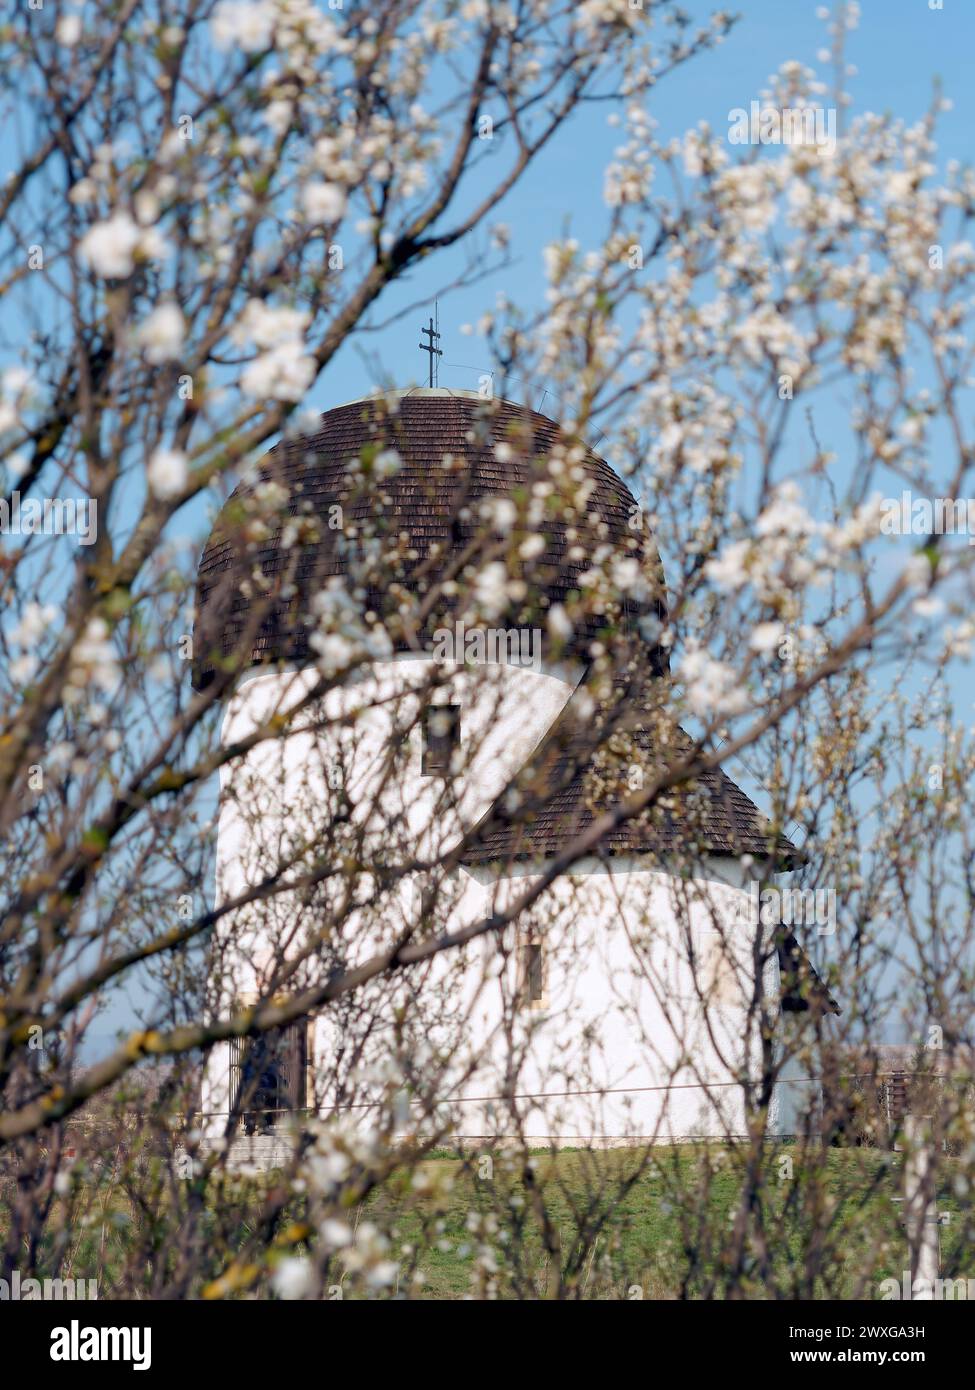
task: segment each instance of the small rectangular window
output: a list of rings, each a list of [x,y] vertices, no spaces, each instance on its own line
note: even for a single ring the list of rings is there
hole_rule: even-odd
[[[540,1004],[545,999],[544,961],[542,944],[538,942],[527,942],[522,945],[520,965],[521,985],[521,995],[524,1005]]]
[[[422,772],[423,776],[446,776],[450,774],[452,754],[460,742],[460,706],[455,704],[427,705],[423,717],[423,739]]]

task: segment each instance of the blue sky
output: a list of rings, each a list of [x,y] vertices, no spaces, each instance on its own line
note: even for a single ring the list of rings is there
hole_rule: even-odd
[[[540,304],[541,247],[561,234],[566,223],[583,246],[598,241],[606,223],[602,195],[603,168],[619,138],[600,112],[586,111],[552,143],[499,209],[496,217],[512,227],[515,264],[501,274],[440,300],[443,361],[439,383],[444,386],[476,388],[476,374],[447,365],[457,363],[489,366],[479,340],[460,336],[460,325],[476,320],[502,290],[521,306]],[[936,78],[955,107],[943,115],[939,128],[943,158],[970,159],[975,125],[975,87],[971,78],[975,49],[975,4],[970,0],[944,0],[944,10],[930,11],[927,0],[863,0],[859,27],[849,37],[847,58],[859,71],[849,82],[854,111],[890,112],[911,122],[925,114]],[[826,27],[810,0],[747,0],[728,7],[743,17],[723,44],[665,79],[650,107],[664,139],[679,135],[705,118],[716,133],[727,129],[730,109],[747,106],[783,62],[793,58],[818,69],[827,80],[830,68],[816,61],[817,51],[827,45]],[[416,348],[426,312],[421,311],[358,344],[379,354],[391,379],[400,387],[424,381],[426,357]],[[364,393],[374,382],[353,341],[347,345],[314,387],[309,404],[323,410]],[[431,259],[381,301],[381,316],[437,290],[463,262],[461,251]],[[714,7],[694,3],[687,8],[700,20]]]

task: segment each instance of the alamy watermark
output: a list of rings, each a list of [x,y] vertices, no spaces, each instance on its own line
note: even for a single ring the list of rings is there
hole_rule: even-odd
[[[0,497],[0,534],[19,535],[76,535],[81,545],[92,545],[97,538],[97,498],[22,498],[21,493],[15,489],[8,499]]]
[[[98,1297],[96,1279],[84,1279],[22,1278],[20,1271],[15,1269],[11,1274],[10,1279],[0,1278],[0,1301],[84,1300],[95,1301]]]
[[[151,1327],[100,1326],[81,1326],[76,1318],[67,1326],[54,1327],[51,1332],[50,1359],[56,1361],[130,1361],[135,1372],[151,1368]]]
[[[879,1287],[881,1300],[955,1301],[975,1299],[975,1279],[960,1277],[951,1279],[915,1277],[912,1281],[909,1269],[902,1272],[901,1280],[891,1277],[882,1280]]]
[[[909,490],[904,490],[899,498],[886,498],[881,501],[880,532],[885,535],[967,535],[969,545],[975,544],[975,498],[963,499],[915,497]]]
[[[783,888],[776,886],[761,888],[756,880],[749,885],[746,897],[738,902],[738,922],[749,927],[778,925],[815,927],[820,935],[833,935],[836,930],[836,894],[833,888]]]
[[[433,634],[433,655],[435,660],[480,664],[491,663],[512,665],[539,670],[541,665],[541,628],[467,628],[462,621],[457,621],[453,628],[437,628]]]
[[[730,144],[809,146],[832,153],[836,147],[836,133],[837,115],[836,109],[810,106],[778,108],[752,100],[749,109],[733,108],[728,115],[729,126],[728,139]]]

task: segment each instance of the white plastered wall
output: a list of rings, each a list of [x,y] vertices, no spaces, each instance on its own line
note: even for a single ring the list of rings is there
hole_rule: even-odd
[[[484,936],[412,973],[410,982],[367,986],[367,1002],[392,1011],[411,990],[434,1073],[448,1051],[452,1059],[437,1087],[451,1096],[450,1132],[473,1140],[512,1128],[512,1105],[522,1134],[541,1141],[662,1139],[744,1132],[743,1081],[758,1069],[758,1020],[755,1011],[751,931],[734,925],[746,883],[737,859],[709,860],[691,881],[635,859],[583,860],[539,897],[522,926]],[[361,678],[331,690],[300,732],[260,743],[224,771],[217,848],[217,904],[232,902],[289,854],[298,869],[331,843],[339,786],[352,804],[350,822],[366,851],[392,865],[434,860],[486,812],[562,711],[579,677],[576,669],[472,668],[409,656],[373,663]],[[220,978],[213,1005],[221,1011],[261,993],[281,962],[301,951],[315,915],[295,893],[237,909],[217,927],[214,939]],[[410,874],[376,915],[368,880],[359,881],[357,902],[342,908],[342,964],[353,965],[389,944],[415,916],[424,875]],[[530,892],[544,866],[523,865],[504,871],[458,869],[440,891],[446,931],[477,922]],[[464,774],[451,805],[442,800],[443,780],[422,775],[417,711],[434,673],[439,681],[433,700],[460,704]],[[314,685],[314,671],[257,674],[243,682],[228,706],[223,731],[225,744],[244,738],[276,712],[293,708]],[[348,1008],[331,1008],[314,1023],[314,1050],[324,1080],[310,1102],[327,1110],[336,1101],[327,1060],[354,1051],[354,1017]],[[207,1128],[216,1134],[229,1107],[229,1044],[213,1049],[206,1069],[203,1104]],[[544,945],[545,998],[533,1007],[518,1001],[519,946],[525,929]],[[767,1005],[778,996],[778,968],[769,960],[761,985]],[[789,1107],[775,1097],[769,1123],[781,1127]],[[402,747],[401,761],[390,776],[389,747]],[[307,983],[321,965],[311,960],[296,980]]]

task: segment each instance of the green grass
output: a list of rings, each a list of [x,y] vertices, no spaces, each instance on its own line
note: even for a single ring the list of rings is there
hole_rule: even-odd
[[[345,1215],[355,1226],[370,1221],[386,1236],[402,1272],[394,1291],[426,1299],[452,1300],[467,1297],[535,1298],[551,1290],[556,1264],[571,1296],[591,1298],[768,1297],[877,1298],[883,1277],[900,1278],[906,1262],[906,1239],[900,1224],[901,1156],[868,1149],[802,1150],[786,1143],[769,1149],[764,1160],[758,1211],[751,1214],[745,1247],[733,1237],[742,1206],[744,1147],[725,1150],[693,1145],[640,1150],[538,1152],[530,1184],[524,1181],[523,1159],[503,1150],[487,1155],[433,1154],[413,1173],[397,1172]],[[70,1233],[70,1267],[51,1268],[56,1237],[42,1242],[37,1274],[98,1278],[101,1298],[149,1296],[166,1286],[181,1262],[174,1252],[195,1235],[202,1262],[187,1293],[195,1297],[239,1255],[255,1261],[254,1238],[269,1194],[284,1199],[274,1236],[277,1251],[289,1223],[308,1215],[302,1195],[289,1196],[275,1173],[256,1178],[225,1178],[204,1188],[167,1184],[162,1170],[138,1200],[120,1186],[102,1189],[96,1174],[80,1182],[70,1209],[58,1212]],[[951,1184],[955,1163],[947,1159],[937,1207],[954,1215],[942,1232],[942,1272],[947,1278],[971,1274],[963,1242],[967,1234]],[[350,1298],[377,1296],[333,1261],[327,1276]],[[256,1259],[265,1272],[242,1288],[240,1296],[268,1296],[267,1270],[257,1244]],[[553,1256],[533,1200],[539,1198],[561,1251]]]
[[[590,1297],[641,1297],[721,1296],[733,1249],[732,1226],[741,1205],[743,1152],[725,1155],[716,1172],[717,1151],[688,1145],[655,1150],[628,1192],[621,1189],[644,1157],[626,1149],[596,1153],[568,1150],[536,1156],[537,1178],[551,1222],[559,1230],[564,1264],[568,1264],[574,1289]],[[820,1297],[876,1297],[881,1278],[900,1277],[906,1261],[906,1242],[895,1198],[902,1194],[901,1157],[865,1149],[832,1149],[813,1160],[823,1165],[816,1177],[796,1171],[802,1162],[798,1150],[784,1145],[772,1151],[764,1173],[763,1222],[769,1251],[764,1268],[759,1245],[751,1241],[737,1279],[757,1297],[801,1291],[811,1252],[823,1246],[813,1286]],[[424,1277],[421,1296],[451,1300],[478,1291],[473,1244],[467,1227],[470,1216],[494,1211],[514,1215],[516,1225],[499,1261],[498,1292],[517,1297],[544,1292],[547,1262],[538,1220],[516,1220],[526,1190],[517,1175],[498,1173],[486,1182],[476,1176],[477,1164],[443,1154],[422,1165],[432,1189],[419,1199],[393,1180],[365,1204],[361,1215],[392,1235],[405,1264],[420,1269]],[[957,1273],[962,1226],[957,1217],[942,1233],[943,1271]],[[938,1198],[939,1210],[957,1213],[959,1205],[946,1183]],[[588,1221],[592,1232],[584,1258],[576,1241]],[[793,1159],[792,1178],[783,1174],[780,1159]]]

